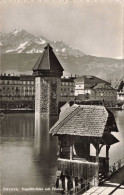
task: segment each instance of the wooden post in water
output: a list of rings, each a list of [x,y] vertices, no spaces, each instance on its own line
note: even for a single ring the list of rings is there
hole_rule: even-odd
[[[59,177],[59,188],[62,188],[62,181]]]
[[[70,160],[73,160],[73,140],[70,136]]]
[[[65,191],[68,191],[68,180],[65,176]]]
[[[76,187],[75,182],[75,178],[72,179],[73,183],[73,188],[75,188]]]
[[[71,145],[70,148],[70,160],[73,160],[73,145]]]
[[[99,184],[99,143],[96,143],[96,163],[98,163],[98,164],[95,168],[95,186],[98,186]]]
[[[106,158],[109,158],[109,150],[110,146],[106,145]]]
[[[64,192],[65,189],[65,176],[62,176],[62,186]]]
[[[107,173],[104,174],[107,176],[109,176],[109,152],[110,146],[106,145],[106,162],[107,170],[106,168]]]

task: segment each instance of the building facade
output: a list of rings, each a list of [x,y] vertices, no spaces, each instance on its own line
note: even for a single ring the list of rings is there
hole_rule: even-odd
[[[75,98],[75,82],[74,81],[75,77],[71,77],[69,78],[61,78],[61,101],[63,102],[64,101],[68,101],[76,99]]]
[[[111,84],[97,77],[89,75],[84,75],[84,76],[77,78],[74,80],[75,84],[75,96],[77,96],[81,94],[89,94],[90,96],[92,88],[98,84],[99,83],[107,83],[108,85],[112,85]]]
[[[118,85],[117,94],[117,100],[119,101],[123,101],[124,103],[124,81],[121,81],[119,87]]]
[[[94,87],[92,88],[91,93],[90,100],[99,100],[103,102],[103,104],[107,105],[105,106],[115,107],[117,103],[117,90],[113,88],[109,85],[105,83],[100,83],[98,84]]]
[[[30,109],[34,109],[35,90],[34,79],[35,78],[31,75],[24,75],[16,76],[8,74],[9,75],[3,74],[5,75],[0,75],[0,108],[3,109],[8,109],[6,110],[15,109],[20,109],[25,108],[25,109],[29,108]]]
[[[76,79],[75,80],[75,95],[77,100],[86,100],[101,101],[103,102],[105,106],[116,106],[117,102],[117,90],[111,87],[111,84],[108,82],[94,76],[85,75],[85,76],[80,77]]]
[[[117,101],[117,100],[122,101],[124,101],[124,81],[123,83],[121,82],[120,86],[117,90],[111,87],[110,83],[104,81],[100,79],[93,76],[91,76],[85,79],[85,75],[82,82],[82,76],[81,78],[71,77],[68,78],[62,77],[59,81],[58,85],[60,86],[58,91],[57,92],[59,95],[59,101],[64,103],[65,102],[76,100],[85,101],[100,101],[104,102],[106,106],[115,106]],[[8,74],[9,75],[3,74],[5,75],[0,75],[0,108],[5,109],[31,109],[29,108],[34,109],[35,105],[35,96],[37,96],[35,89],[36,88],[38,89],[38,84],[39,82],[37,77],[35,83],[35,77],[32,75],[24,75],[16,76]],[[56,98],[55,89],[57,85],[55,80],[52,76],[51,94],[53,103]],[[47,85],[44,90],[47,91],[48,87]],[[45,82],[41,84],[45,86]],[[42,88],[42,87],[38,90],[38,91]],[[42,105],[46,106],[45,104]]]
[[[26,108],[30,108],[34,109],[35,101],[35,77],[32,75],[22,75],[16,76],[18,75],[2,74],[4,75],[0,75],[0,108],[5,109],[13,109]],[[75,77],[71,77],[67,78],[63,77],[62,79],[61,77],[60,88],[62,88],[58,92],[60,96],[60,101],[63,102],[74,100],[75,96],[75,85],[74,81]],[[54,91],[54,87],[52,84],[52,91]],[[36,87],[38,88],[38,84]],[[53,96],[55,96],[54,93]]]

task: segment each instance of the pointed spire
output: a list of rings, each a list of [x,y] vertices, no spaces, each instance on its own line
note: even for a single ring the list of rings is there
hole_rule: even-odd
[[[39,71],[40,73],[44,71],[46,71],[49,72],[47,71],[54,73],[54,72],[58,72],[62,74],[62,73],[64,70],[62,67],[55,54],[53,51],[53,49],[50,45],[49,42],[46,47],[45,46],[44,51],[39,58],[32,70],[33,70],[33,72],[37,71],[37,72]]]
[[[44,49],[52,49],[53,51],[53,49],[48,42],[47,45]]]

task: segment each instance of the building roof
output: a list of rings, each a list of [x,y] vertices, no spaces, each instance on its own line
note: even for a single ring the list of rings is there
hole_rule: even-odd
[[[79,83],[77,82],[81,83],[82,82],[86,84],[93,84],[102,83],[106,83],[110,85],[110,83],[99,78],[94,76],[89,75],[85,75],[80,77],[79,77],[75,79],[75,83]]]
[[[102,137],[104,132],[118,131],[114,117],[112,113],[103,106],[89,105],[79,105],[75,104],[70,107],[64,110],[62,114],[61,112],[59,119],[51,129],[50,132],[53,135],[65,135],[63,134],[72,135],[84,136],[95,137]]]
[[[0,75],[0,79],[3,80],[23,80],[32,81],[36,78],[32,75],[15,75],[7,74],[9,75],[5,74],[4,75]]]
[[[103,138],[101,138],[99,143],[105,145],[103,144],[107,145],[111,145],[116,143],[120,141],[114,136],[114,135],[106,133],[104,133],[102,137]]]
[[[66,77],[62,78],[61,77],[61,82],[73,82],[74,84],[74,77],[64,78]]]
[[[95,89],[105,89],[103,90],[108,89],[115,90],[115,89],[111,87],[112,86],[105,84],[107,83],[99,83],[94,87],[92,88]]]
[[[32,70],[34,71],[39,70],[52,70],[63,71],[63,69],[61,65],[53,51],[53,49],[48,43],[47,45],[44,49],[44,51],[40,56]]]

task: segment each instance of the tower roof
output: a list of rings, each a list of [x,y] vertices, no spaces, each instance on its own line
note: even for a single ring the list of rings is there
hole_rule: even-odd
[[[53,71],[57,71],[61,72],[65,70],[62,67],[55,54],[53,51],[53,48],[49,45],[51,44],[47,44],[47,45],[44,49],[43,53],[42,53],[34,66],[32,70],[35,71],[49,70]]]

